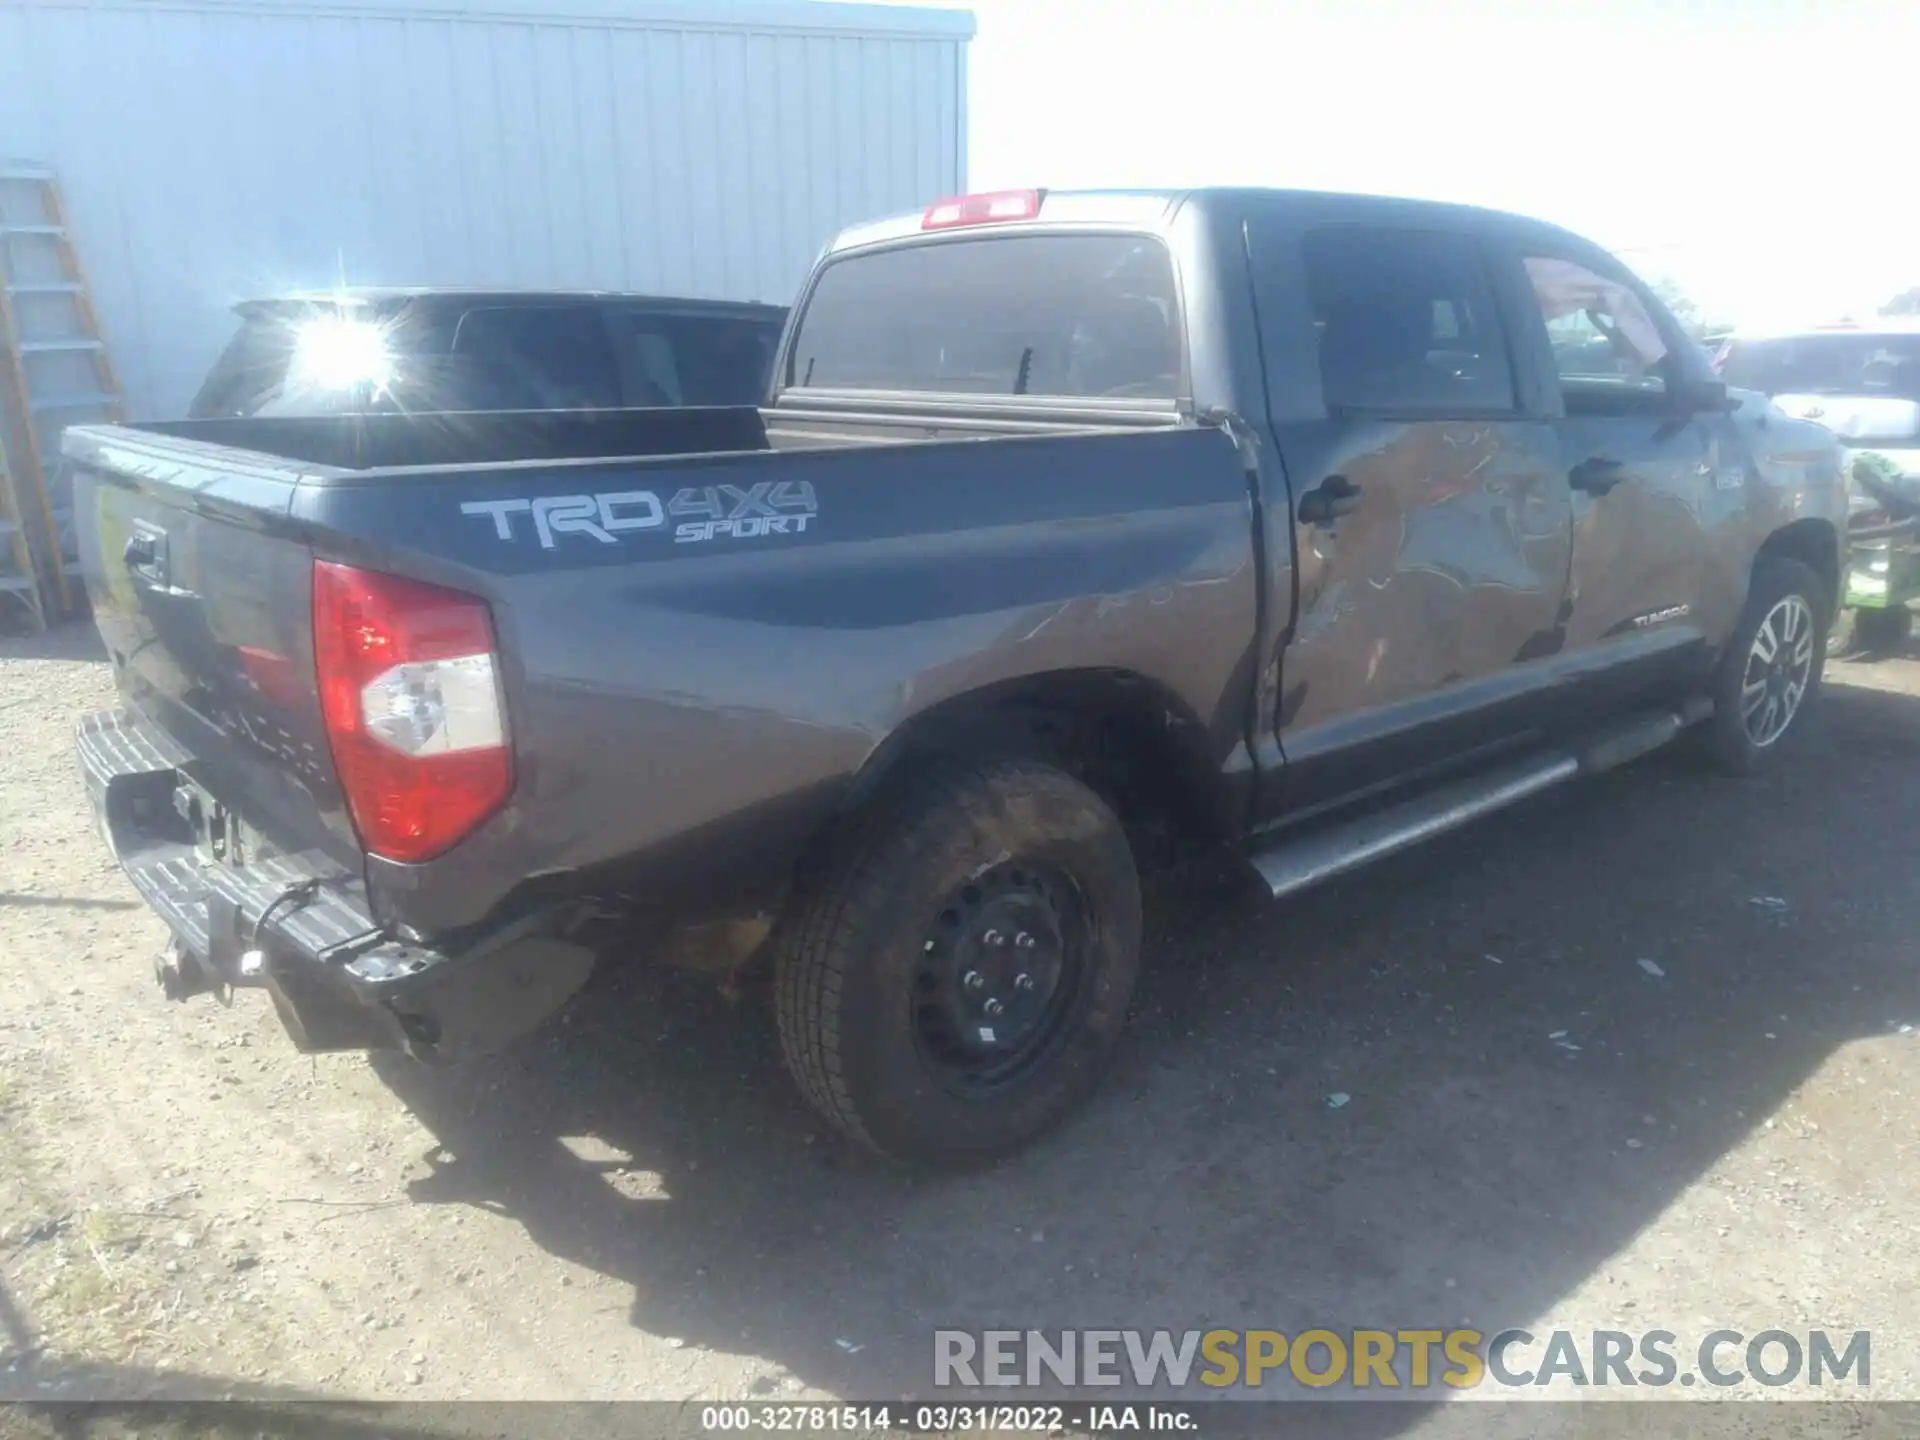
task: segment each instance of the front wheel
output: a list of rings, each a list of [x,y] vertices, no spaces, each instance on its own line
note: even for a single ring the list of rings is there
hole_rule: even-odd
[[[949,1163],[983,1159],[1019,1146],[1066,1115],[1094,1089],[1119,1039],[1137,971],[1141,923],[1136,867],[1118,819],[1096,794],[1065,773],[1032,761],[1007,758],[942,767],[881,801],[857,820],[819,873],[806,882],[775,937],[776,1005],[784,1057],[806,1097],[824,1117],[861,1143],[897,1159]]]
[[[1732,774],[1751,775],[1769,767],[1806,731],[1808,713],[1818,696],[1826,654],[1827,602],[1814,571],[1794,560],[1766,556],[1756,563],[1746,606],[1716,670],[1713,688],[1715,711],[1703,734],[1710,756],[1720,768]]]

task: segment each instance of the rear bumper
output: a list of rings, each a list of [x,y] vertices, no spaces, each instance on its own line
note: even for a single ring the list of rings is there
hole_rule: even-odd
[[[85,717],[75,744],[101,833],[136,889],[170,929],[174,941],[157,968],[170,998],[248,988],[265,989],[298,1048],[309,1051],[394,1049],[433,1063],[449,1063],[489,1052],[543,1023],[583,985],[594,964],[591,950],[560,937],[560,914],[541,911],[443,949],[401,942],[381,929],[366,910],[362,888],[295,854],[235,865],[209,858],[174,802],[190,759],[131,711],[104,711]]]

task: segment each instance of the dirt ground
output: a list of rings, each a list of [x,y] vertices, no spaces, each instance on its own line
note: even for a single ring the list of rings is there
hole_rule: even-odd
[[[1920,661],[1834,664],[1819,731],[1790,772],[1744,784],[1706,777],[1676,753],[1573,787],[1293,903],[1272,905],[1228,871],[1160,886],[1150,895],[1148,978],[1117,1072],[1088,1112],[1017,1159],[965,1177],[920,1178],[869,1160],[822,1131],[784,1080],[763,1006],[638,968],[608,973],[564,1021],[502,1058],[452,1073],[397,1060],[296,1055],[261,997],[165,1004],[149,970],[162,936],[94,835],[68,741],[77,715],[111,702],[111,678],[87,627],[0,643],[0,1399],[150,1394],[472,1398],[925,1396],[936,1326],[1395,1327],[1872,1330],[1874,1398],[1920,1398],[1919,1179],[1920,1021]]]

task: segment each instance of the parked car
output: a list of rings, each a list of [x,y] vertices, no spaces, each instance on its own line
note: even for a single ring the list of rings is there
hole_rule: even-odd
[[[616,293],[431,289],[355,289],[249,301],[237,307],[240,324],[190,405],[191,418],[437,411],[476,411],[759,404],[786,314],[785,307]]]
[[[1007,1150],[1064,1116],[1092,1091],[1120,1036],[1141,955],[1138,856],[1156,834],[1229,847],[1279,896],[1695,730],[1703,750],[1736,774],[1787,761],[1819,688],[1847,506],[1837,446],[1821,428],[1738,406],[1647,288],[1594,245],[1534,220],[1436,204],[1297,192],[971,196],[842,233],[805,284],[765,408],[469,417],[251,418],[73,430],[90,588],[125,706],[84,720],[78,746],[109,843],[177,940],[160,971],[170,994],[260,985],[305,1048],[396,1046],[430,1061],[468,1056],[538,1024],[588,978],[600,916],[652,922],[663,954],[725,968],[769,957],[785,1059],[814,1106],[849,1135],[895,1157],[953,1161]]]
[[[1846,468],[1852,485],[1851,556],[1845,590],[1854,641],[1868,650],[1890,648],[1905,640],[1912,628],[1911,604],[1920,593],[1920,320],[1887,318],[1867,324],[1852,323],[1792,331],[1745,332],[1729,338],[1717,358],[1717,367],[1727,383],[1765,394],[1785,413],[1826,426],[1847,450]]]

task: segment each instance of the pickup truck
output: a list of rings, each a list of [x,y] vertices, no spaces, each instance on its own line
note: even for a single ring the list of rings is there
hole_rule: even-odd
[[[756,404],[764,392],[786,312],[779,306],[612,292],[357,287],[249,300],[235,307],[239,324],[191,402],[189,419],[401,411],[470,411]]]
[[[1139,861],[1165,838],[1233,848],[1277,897],[1682,736],[1741,775],[1790,758],[1818,694],[1849,503],[1833,438],[1723,384],[1646,287],[1600,249],[1544,222],[1433,203],[1297,192],[1009,193],[963,197],[842,233],[822,255],[791,314],[761,407],[216,419],[70,430],[92,603],[125,703],[81,722],[77,746],[108,843],[176,939],[158,966],[168,995],[263,987],[303,1048],[400,1048],[433,1063],[479,1054],[541,1023],[622,948],[725,972],[766,962],[784,1055],[805,1096],[848,1136],[904,1160],[961,1163],[1021,1145],[1090,1095],[1121,1034],[1142,951]]]
[[[1920,401],[1920,318],[1887,316],[1863,325],[1849,322],[1811,329],[1738,332],[1728,337],[1715,362],[1725,382],[1766,394],[1781,411],[1828,428],[1845,450],[1852,487],[1849,567],[1843,588],[1852,645],[1867,653],[1894,650],[1903,645],[1913,629],[1911,603],[1920,593]]]

